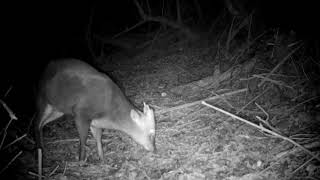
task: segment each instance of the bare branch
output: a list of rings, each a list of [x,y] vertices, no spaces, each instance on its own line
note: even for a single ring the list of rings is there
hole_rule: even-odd
[[[3,148],[3,150],[9,147],[22,139],[28,135],[26,134],[25,134],[21,136],[10,143]]]

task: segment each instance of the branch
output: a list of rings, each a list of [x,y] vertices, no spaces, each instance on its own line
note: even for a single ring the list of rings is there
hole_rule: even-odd
[[[4,147],[3,150],[9,147],[22,139],[28,135],[26,134],[25,134],[20,137],[16,139]]]

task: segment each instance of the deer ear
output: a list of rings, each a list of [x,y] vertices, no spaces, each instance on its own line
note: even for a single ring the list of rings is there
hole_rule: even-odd
[[[149,106],[144,102],[143,101],[144,107],[144,109],[143,110],[145,115],[150,109]]]
[[[140,127],[144,126],[143,125],[142,123],[143,123],[140,119],[142,118],[140,116],[135,110],[131,109],[130,114],[131,119]]]
[[[154,112],[153,113],[153,109],[151,109],[149,105],[147,105],[144,101],[144,108],[143,113],[148,116],[153,116]]]

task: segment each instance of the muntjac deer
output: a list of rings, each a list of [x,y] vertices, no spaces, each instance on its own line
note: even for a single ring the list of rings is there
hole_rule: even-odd
[[[36,126],[36,136],[39,147],[43,147],[43,139],[42,128],[48,123],[55,120],[64,115],[68,115],[74,119],[80,137],[79,156],[79,160],[84,161],[86,156],[85,147],[89,127],[96,141],[99,158],[103,160],[103,152],[101,139],[102,129],[114,129],[122,131],[126,133],[147,150],[150,151],[155,151],[155,126],[154,111],[149,106],[144,103],[143,113],[135,108],[127,99],[116,84],[106,75],[98,71],[86,63],[79,60],[71,59],[67,59],[49,63],[40,82],[37,106],[38,106],[38,114]]]

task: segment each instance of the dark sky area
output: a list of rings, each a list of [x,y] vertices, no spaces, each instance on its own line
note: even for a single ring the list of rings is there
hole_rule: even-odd
[[[107,0],[103,1],[63,1],[19,2],[4,6],[5,10],[5,26],[6,33],[3,34],[6,41],[5,55],[1,61],[1,81],[2,83],[1,94],[11,85],[20,90],[24,89],[26,94],[30,94],[32,88],[39,77],[39,73],[47,62],[52,59],[71,57],[83,59],[90,61],[90,56],[85,37],[90,17],[93,14],[91,29],[93,33],[105,36],[111,36],[135,24],[141,20],[136,8],[133,4],[132,0]],[[299,37],[309,39],[315,39],[319,36],[318,31],[319,18],[318,14],[320,6],[314,1],[293,1],[287,0],[283,1],[269,0],[247,0],[246,2],[248,9],[255,7],[260,21],[268,27],[280,27],[287,32],[292,29],[297,31]],[[204,1],[200,0],[199,3],[203,10],[204,18],[207,22],[212,22],[221,12],[225,8],[223,0],[211,1]],[[151,1],[155,13],[162,11],[158,7],[162,1]]]
[[[8,7],[9,13],[6,13],[5,19],[10,24],[6,27],[10,35],[14,51],[19,52],[27,49],[28,55],[43,59],[49,59],[73,56],[71,57],[85,58],[88,52],[85,37],[86,30],[91,12],[93,11],[93,15],[92,32],[108,35],[112,35],[140,21],[137,11],[131,0],[109,0],[107,1],[45,1],[38,3],[35,2],[31,3],[28,2],[13,4]],[[317,32],[319,6],[315,1],[298,1],[284,0],[280,1],[272,0],[246,0],[242,2],[249,2],[247,7],[252,8],[251,5],[259,9],[256,10],[262,21],[269,26],[280,27],[290,29],[295,29],[300,32],[302,36],[316,36],[315,32]],[[224,7],[223,0],[203,1],[199,0],[200,4],[208,21],[213,20]],[[157,6],[156,1],[149,1]],[[14,61],[20,64],[21,61]]]

